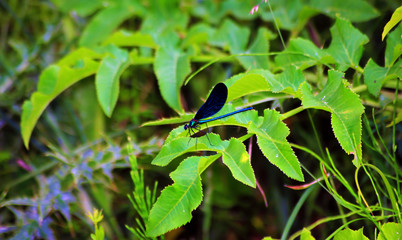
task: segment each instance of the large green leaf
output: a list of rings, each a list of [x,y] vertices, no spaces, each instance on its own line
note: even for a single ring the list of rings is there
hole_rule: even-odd
[[[170,174],[174,184],[164,189],[152,208],[146,226],[146,234],[150,237],[155,237],[181,226],[190,221],[192,217],[191,212],[198,207],[202,200],[202,188],[199,168],[210,158],[204,157],[199,157],[193,156],[184,160],[175,171]]]
[[[71,52],[60,60],[57,65],[63,66],[62,65],[68,66],[72,68],[81,68],[84,66],[82,58],[83,59],[93,59],[93,60],[97,59],[102,59],[104,56],[103,52],[102,54],[96,51],[92,50],[88,48],[82,47],[83,48],[79,48],[76,50]],[[102,53],[102,49],[98,49],[101,51]],[[40,81],[39,84],[41,83]]]
[[[298,160],[290,145],[286,139],[290,132],[286,125],[280,121],[280,114],[274,110],[266,109],[264,112],[264,117],[262,123],[258,124],[251,122],[248,129],[249,133],[254,133],[257,137],[257,143],[264,155],[268,160],[282,171],[289,177],[303,182],[304,178]]]
[[[363,229],[363,228],[358,229],[360,230],[354,230],[347,228],[339,232],[334,236],[334,240],[369,240],[368,238],[364,236]]]
[[[388,23],[385,26],[382,35],[382,41],[388,33],[393,27],[401,22],[402,18],[402,6],[396,9]]]
[[[303,228],[303,229],[300,236],[300,240],[317,240],[312,236],[311,231],[306,228]]]
[[[218,30],[214,34],[210,42],[212,45],[221,47],[223,48],[228,47],[231,54],[257,54],[254,56],[238,56],[237,58],[246,70],[247,69],[263,68],[265,69],[269,67],[268,60],[268,56],[263,54],[268,54],[269,47],[268,42],[268,30],[264,28],[259,29],[256,37],[247,50],[247,44],[249,40],[250,30],[245,27],[240,27],[234,22],[230,20],[225,20]]]
[[[233,100],[249,94],[264,91],[270,91],[276,93],[284,93],[296,96],[299,87],[305,80],[301,70],[293,66],[288,66],[281,74],[273,75],[269,70],[256,69],[243,73],[236,75],[226,81],[225,84],[229,87],[228,102]]]
[[[80,46],[93,46],[105,40],[113,31],[116,28],[125,20],[130,17],[135,13],[134,8],[130,5],[125,3],[125,1],[116,1],[111,4],[97,13],[91,20],[84,30],[79,41]]]
[[[257,35],[254,40],[253,42],[248,49],[244,51],[242,49],[240,50],[248,54],[268,54],[269,48],[268,36],[269,34],[267,29],[263,28],[259,28]],[[267,55],[258,56],[256,55],[254,56],[242,56],[238,57],[238,59],[245,69],[268,69],[269,66],[268,57]]]
[[[368,91],[372,94],[376,96],[378,96],[381,89],[383,85],[387,80],[400,77],[401,79],[402,75],[402,60],[399,60],[394,66],[390,67],[381,67],[376,64],[371,58],[368,62],[364,69],[364,81],[368,88]]]
[[[292,39],[291,38],[288,48],[275,57],[275,61],[278,66],[287,67],[285,66],[295,65],[302,69],[302,70],[318,64],[328,64],[334,62],[333,58],[325,51],[321,49],[314,45],[311,41],[300,38]]]
[[[99,63],[92,58],[98,58],[99,55],[87,49],[79,49],[67,56],[56,65],[52,65],[45,69],[41,74],[38,85],[38,91],[32,94],[31,99],[24,102],[22,111],[21,122],[21,132],[24,143],[27,148],[29,147],[29,140],[35,125],[44,110],[52,100],[72,85],[81,80],[95,73],[99,67]],[[83,55],[83,53],[88,53],[88,55]]]
[[[129,65],[130,64],[128,51],[120,49],[113,45],[108,46],[109,53],[101,62],[98,70],[96,76],[95,80],[97,95],[100,104],[103,110],[108,117],[111,117],[114,108],[118,98],[119,90],[119,84],[120,76]]]
[[[362,55],[363,49],[363,45],[367,43],[368,39],[366,35],[362,34],[358,29],[354,28],[350,21],[341,18],[337,18],[335,23],[330,29],[332,37],[331,44],[327,50],[332,56],[336,61],[337,65],[339,65],[339,70],[345,70],[349,68],[357,69]]]
[[[255,15],[250,15],[248,10],[252,8],[256,3],[252,1],[232,0],[227,0],[225,1],[200,1],[192,7],[192,13],[193,15],[203,19],[204,21],[209,23],[218,24],[223,21],[222,19],[229,15],[234,15],[236,19],[241,19],[246,20],[252,19],[256,17]]]
[[[346,85],[346,81],[342,81],[343,73],[332,70],[328,71],[328,80],[323,90],[315,96],[306,83],[301,86],[302,105],[306,108],[314,108],[324,110],[331,113],[332,126],[335,136],[344,150],[350,154],[354,154],[355,158],[361,159],[362,148],[361,147],[361,133],[362,135],[361,115],[363,114],[364,108],[360,101],[359,96],[350,90]]]
[[[215,151],[221,154],[224,164],[228,166],[234,178],[248,186],[255,187],[255,179],[253,171],[248,158],[248,154],[243,144],[237,138],[231,138],[229,141],[220,139],[219,135],[209,133],[208,136],[193,139],[189,142],[189,137],[178,137],[170,141],[164,145],[159,153],[152,162],[152,164],[160,166],[165,166],[178,157],[186,153],[196,151]]]
[[[213,36],[216,30],[210,26],[204,23],[201,23],[191,26],[182,42],[182,47],[184,48],[194,44],[194,45],[203,44],[207,43],[209,39]]]
[[[239,53],[246,48],[250,32],[249,28],[245,27],[241,27],[231,20],[226,19],[215,33],[210,41],[212,45],[224,48],[225,47],[229,48],[233,54]]]
[[[302,10],[307,4],[302,1],[297,1],[289,0],[285,1],[281,0],[273,0],[269,2],[272,8],[272,12],[268,5],[264,3],[260,4],[261,8],[258,13],[263,20],[272,22],[275,20],[276,24],[281,28],[288,30],[293,30],[298,23],[297,19],[298,19]]]
[[[238,98],[245,96],[249,94],[264,91],[270,91],[271,87],[268,80],[274,80],[274,75],[270,71],[266,70],[259,70],[255,69],[247,72],[248,73],[243,73],[235,75],[226,81],[225,83],[229,90],[228,97],[228,102]]]
[[[212,30],[209,32],[212,36],[209,42],[211,45],[223,48],[228,48],[231,54],[237,55],[238,54],[256,54],[249,56],[238,56],[236,57],[245,69],[250,69],[261,68],[266,69],[269,65],[268,58],[269,44],[268,39],[270,35],[269,31],[264,28],[259,28],[256,36],[253,41],[247,49],[247,44],[249,40],[250,32],[248,28],[244,27],[240,27],[234,22],[230,20],[225,20],[218,29],[212,35]]]
[[[402,52],[402,43],[401,39],[402,33],[402,24],[399,24],[392,33],[389,34],[386,41],[385,58],[385,67],[389,67],[393,65],[396,60],[401,56]],[[402,6],[401,9],[401,16],[402,14]]]
[[[160,45],[164,44],[164,39],[159,37],[161,34],[165,34],[167,32],[175,32],[175,30],[184,30],[187,28],[189,21],[188,11],[186,11],[183,7],[182,1],[176,0],[171,0],[167,1],[163,0],[153,0],[148,2],[148,6],[145,7],[146,11],[148,11],[144,15],[144,19],[141,25],[141,33],[147,33],[153,36],[155,42]]]
[[[349,1],[339,0],[324,0],[326,1],[318,0],[311,0],[310,6],[317,9],[322,13],[334,18],[338,17],[338,16],[343,18],[348,19],[353,22],[360,22],[369,20],[374,18],[378,16],[379,12],[366,1],[362,0],[353,0]]]
[[[402,29],[402,25],[399,25],[393,32],[388,35],[386,43],[387,43],[385,54],[385,67],[380,67],[370,58],[364,69],[364,81],[367,86],[370,93],[377,97],[383,85],[387,80],[395,78],[402,78],[402,59],[395,63],[402,53],[402,45],[401,41]]]
[[[156,48],[157,46],[153,40],[152,36],[148,34],[144,34],[139,32],[134,32],[126,30],[120,30],[110,35],[104,42],[105,45],[112,44],[117,46],[132,47],[145,47]]]
[[[401,238],[402,230],[402,224],[400,223],[389,222],[382,225],[382,231],[378,233],[378,237],[377,240],[395,239],[399,239]]]
[[[156,74],[158,81],[160,91],[162,96],[169,106],[177,112],[182,113],[183,111],[180,100],[180,88],[186,76],[190,71],[190,62],[188,56],[184,52],[170,48],[159,48],[156,53],[154,65],[154,70]]]
[[[270,83],[272,87],[272,91],[277,93],[282,92],[291,95],[296,96],[298,90],[300,86],[305,80],[304,76],[300,68],[296,68],[295,66],[290,66],[285,68],[283,72],[277,75],[275,75],[275,81],[270,82]]]

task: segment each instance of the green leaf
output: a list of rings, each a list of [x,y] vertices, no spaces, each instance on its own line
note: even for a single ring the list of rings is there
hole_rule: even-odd
[[[305,80],[304,76],[300,68],[296,68],[295,66],[289,66],[280,74],[275,76],[276,81],[270,83],[272,87],[272,91],[275,92],[281,92],[289,94],[295,96],[300,86]]]
[[[154,62],[154,57],[152,56],[139,56],[138,51],[138,49],[134,48],[130,51],[129,55],[130,61],[133,65],[140,65],[144,64],[148,65],[149,64],[153,64]]]
[[[156,53],[154,65],[154,70],[156,74],[158,81],[160,91],[162,96],[169,106],[177,112],[182,113],[183,111],[180,100],[180,88],[185,78],[190,72],[190,62],[187,55],[179,50],[159,48]]]
[[[119,80],[121,75],[124,71],[130,64],[128,52],[125,50],[120,49],[113,45],[109,45],[108,49],[111,53],[105,57],[101,62],[95,78],[96,89],[98,100],[103,110],[108,117],[111,117],[114,108],[118,98],[119,90]]]
[[[105,45],[112,44],[117,46],[132,47],[143,47],[156,48],[157,46],[153,39],[151,35],[138,32],[134,32],[126,30],[119,30],[111,35],[105,40],[103,44]]]
[[[324,0],[326,1],[318,0],[311,0],[310,6],[311,6],[317,9],[322,13],[327,15],[333,18],[340,17],[347,19],[353,22],[360,22],[367,21],[376,17],[379,16],[379,12],[368,3],[367,1],[359,0],[346,1],[342,0]]]
[[[58,82],[54,80],[58,78],[60,67],[56,65],[51,65],[42,72],[39,79],[37,91],[42,93],[45,94],[51,94],[54,90],[55,87],[57,83]]]
[[[288,48],[275,57],[275,61],[278,66],[282,66],[284,67],[292,65],[296,65],[302,70],[310,67],[316,65],[333,63],[334,61],[330,55],[325,51],[321,49],[314,45],[311,41],[300,38],[292,39],[291,38]]]
[[[199,167],[203,165],[210,159],[206,157],[199,157],[193,156],[184,160],[175,171],[170,174],[171,177],[174,182],[171,186],[167,187],[162,191],[160,196],[152,207],[146,226],[146,234],[150,237],[155,237],[181,226],[190,221],[192,217],[191,212],[199,206],[202,200],[202,188]]]
[[[266,109],[264,112],[264,117],[261,124],[256,124],[255,122],[251,122],[247,132],[256,134],[259,147],[268,160],[282,171],[289,177],[301,181],[305,181],[298,160],[286,138],[290,132],[286,125],[280,121],[280,114],[274,110]]]
[[[239,141],[239,140],[235,138],[231,138],[227,147],[223,150],[222,155],[222,160],[224,164],[228,167],[232,174],[235,179],[245,184],[254,188],[256,187],[256,182],[253,169],[250,163],[250,158],[243,143]]]
[[[370,58],[367,64],[364,69],[364,82],[367,86],[370,93],[376,96],[378,96],[381,89],[386,80],[389,79],[387,76],[389,69],[390,68],[384,68],[379,66]]]
[[[355,158],[361,159],[361,136],[362,132],[361,119],[364,109],[358,95],[354,93],[346,86],[346,82],[342,80],[343,73],[331,70],[328,73],[328,80],[323,90],[319,94],[314,95],[305,82],[301,87],[302,105],[306,108],[312,108],[324,110],[330,112],[331,114],[332,127],[335,135],[343,149],[350,154],[354,154]]]
[[[152,164],[160,166],[165,166],[178,157],[186,153],[196,151],[215,151],[221,154],[224,164],[228,166],[235,179],[251,187],[255,187],[255,179],[253,171],[249,161],[248,154],[243,144],[237,138],[231,138],[229,141],[220,139],[219,135],[210,133],[207,137],[196,138],[189,142],[189,137],[178,137],[164,144],[164,145],[159,153],[152,162]]]
[[[82,68],[84,64],[83,63],[83,57],[90,59],[101,59],[105,56],[103,55],[105,54],[96,52],[88,48],[82,47],[74,51],[69,53],[69,54],[62,58],[58,63],[58,65],[63,65],[74,68]],[[99,50],[104,50],[102,49],[101,49]]]
[[[22,108],[21,125],[21,134],[26,148],[29,148],[29,140],[35,125],[44,110],[52,100],[65,90],[80,80],[85,78],[95,73],[98,68],[99,63],[84,55],[81,56],[81,59],[76,58],[77,55],[73,52],[71,55],[60,61],[59,65],[52,65],[43,71],[40,77],[38,85],[38,91],[32,94],[31,99],[25,101]],[[79,65],[79,66],[70,67],[65,64],[68,63],[72,63],[74,58]],[[83,52],[80,49],[76,51]]]
[[[350,67],[354,69],[358,68],[360,59],[362,55],[363,49],[363,45],[367,43],[368,39],[366,35],[362,34],[359,30],[353,27],[351,23],[347,20],[341,18],[337,18],[336,22],[330,29],[332,37],[331,44],[327,50],[332,56],[336,61],[339,66],[339,70],[345,70]]]
[[[315,238],[314,238],[309,230],[305,228],[303,228],[303,229],[300,236],[300,240],[315,240]]]
[[[239,27],[237,24],[230,20],[225,20],[219,29],[215,33],[215,34],[210,42],[212,45],[222,47],[228,47],[231,54],[248,54],[252,53],[259,54],[267,54],[269,49],[268,42],[268,32],[265,28],[260,28],[256,37],[255,41],[251,45],[249,49],[246,49],[250,32],[249,28],[243,27]],[[245,69],[268,68],[268,56],[259,56],[240,56],[236,57]]]
[[[396,60],[401,56],[402,52],[402,44],[401,40],[402,32],[402,25],[400,24],[393,32],[389,34],[386,41],[385,60],[385,67],[389,67],[393,65]]]
[[[272,9],[272,13],[267,4],[261,4],[261,9],[258,13],[263,20],[272,22],[275,20],[279,27],[288,30],[293,30],[298,22],[297,20],[302,10],[306,5],[301,1],[290,1],[274,0],[270,2]]]
[[[298,17],[296,21],[297,25],[292,31],[300,32],[301,31],[305,28],[307,22],[313,17],[321,13],[320,12],[320,11],[315,8],[314,7],[314,6],[307,5],[303,5],[303,6],[299,13]]]
[[[194,5],[192,10],[194,15],[204,20],[204,22],[212,23],[215,25],[220,23],[225,16],[229,15],[233,15],[236,19],[249,20],[257,17],[254,15],[250,15],[248,10],[252,8],[257,2],[249,1],[229,0],[224,1],[201,1]]]
[[[188,31],[182,43],[182,47],[185,48],[191,45],[195,44],[195,45],[199,44],[203,44],[207,43],[209,39],[213,36],[216,30],[210,26],[204,23],[200,23],[192,26]]]
[[[158,0],[154,1],[149,1],[147,7],[145,8],[147,12],[144,15],[144,19],[141,25],[141,33],[147,33],[153,36],[155,42],[162,46],[166,39],[160,36],[168,33],[173,33],[176,35],[176,30],[183,31],[188,27],[189,19],[188,12],[183,8],[183,4],[178,0],[162,1],[164,0]]]
[[[223,23],[215,33],[210,42],[212,45],[224,48],[225,47],[229,47],[231,53],[235,54],[240,53],[246,48],[250,32],[249,28],[245,27],[240,27],[234,22],[232,20],[226,19]]]
[[[209,43],[214,46],[225,48],[229,48],[230,53],[235,55],[238,54],[256,54],[253,56],[238,56],[236,57],[246,70],[247,69],[263,68],[265,69],[269,67],[268,57],[269,45],[268,39],[271,34],[267,29],[263,28],[259,28],[258,32],[254,40],[247,50],[247,44],[249,40],[250,32],[248,28],[244,27],[240,27],[234,22],[230,20],[226,19],[223,23],[218,30],[215,31]]]
[[[107,7],[98,12],[91,20],[84,30],[79,41],[79,46],[93,46],[105,40],[113,31],[116,28],[125,20],[132,16],[134,13],[134,9],[128,5],[124,4],[124,1],[117,1],[117,3],[110,3],[110,6]]]
[[[273,75],[269,70],[256,69],[240,74],[234,76],[226,81],[225,84],[229,87],[228,102],[233,100],[249,94],[264,91],[270,91],[276,93],[283,93],[290,94],[295,96],[299,87],[305,80],[301,70],[293,66],[288,66],[281,74]]]
[[[259,28],[257,35],[250,47],[245,51],[242,49],[240,50],[248,54],[268,54],[269,50],[269,44],[267,36],[269,35],[268,30],[264,28]],[[261,68],[264,69],[268,69],[269,65],[268,59],[268,55],[256,56],[258,55],[254,56],[242,56],[238,57],[239,61],[243,65],[245,69],[257,69]]]
[[[228,97],[227,101],[231,101],[238,98],[245,96],[249,94],[264,91],[270,91],[271,87],[269,83],[268,84],[269,80],[274,80],[274,75],[270,71],[266,70],[259,70],[255,69],[247,72],[248,73],[243,73],[235,75],[226,81],[225,80],[225,84],[228,88]]]
[[[401,22],[402,18],[402,6],[398,8],[394,11],[394,12],[389,22],[385,25],[382,35],[382,40],[383,40],[390,30],[395,26]]]
[[[363,228],[361,228],[358,230],[352,230],[348,228],[345,229],[339,232],[334,236],[334,240],[369,240],[368,238],[364,236],[363,232]]]
[[[402,230],[402,225],[401,223],[387,222],[389,223],[385,223],[382,227],[382,231],[380,232],[379,232],[377,240],[395,239],[399,239],[401,238]]]

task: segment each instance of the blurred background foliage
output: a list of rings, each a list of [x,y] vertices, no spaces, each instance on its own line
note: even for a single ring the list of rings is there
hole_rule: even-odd
[[[98,102],[93,75],[67,89],[47,107],[34,129],[29,150],[24,147],[20,131],[22,104],[36,89],[41,72],[80,46],[95,46],[122,28],[153,35],[160,31],[175,31],[182,40],[191,27],[201,23],[215,28],[228,19],[249,30],[252,40],[263,25],[268,30],[265,34],[271,52],[284,50],[273,21],[275,18],[286,43],[295,36],[301,36],[327,46],[331,42],[329,30],[337,13],[352,21],[354,26],[369,37],[361,62],[363,67],[370,57],[379,65],[383,66],[385,43],[381,41],[381,31],[400,2],[391,0],[351,1],[338,12],[331,7],[345,2],[339,1],[271,1],[274,16],[269,12],[267,4],[249,0],[207,1],[158,1],[154,0],[132,1],[74,1],[54,0],[50,1],[0,0],[0,176],[2,180],[0,187],[0,237],[14,239],[88,239],[94,228],[87,214],[95,207],[103,210],[104,218],[102,224],[109,239],[130,239],[135,237],[124,226],[134,226],[137,215],[127,196],[133,189],[126,146],[127,136],[131,136],[134,155],[138,158],[139,168],[144,169],[145,183],[152,187],[157,179],[161,187],[172,183],[168,175],[177,165],[179,160],[165,168],[154,167],[149,163],[158,152],[172,126],[139,127],[143,122],[177,115],[161,95],[153,66],[154,51],[152,47],[138,47],[139,56],[150,58],[149,62],[129,66],[120,77],[120,91],[112,117],[107,118]],[[216,163],[202,176],[205,184],[203,205],[193,213],[193,220],[187,225],[167,234],[171,238],[197,238],[208,236],[212,239],[257,239],[267,235],[280,237],[292,209],[302,193],[283,187],[284,184],[296,184],[267,162],[257,149],[253,154],[253,166],[257,179],[265,191],[269,205],[267,209],[259,192],[235,181],[228,170]],[[329,114],[319,110],[302,113],[285,121],[292,132],[287,140],[317,150],[317,140],[310,135],[313,131],[310,119],[316,124],[322,147],[327,148],[348,179],[353,182],[355,167],[351,164],[351,159],[343,152],[329,127]],[[181,101],[186,111],[192,111],[202,104],[200,97],[204,96],[214,84],[246,69],[231,58],[216,63],[196,76],[196,80],[181,89]],[[364,90],[360,94],[366,105],[371,129],[375,129],[371,108],[375,109],[376,123],[386,145],[390,146],[392,139],[392,129],[387,126],[393,118],[389,106],[393,98],[395,86],[388,86],[376,98]],[[337,215],[339,210],[336,201],[326,192],[317,188],[312,194],[294,222],[293,232],[325,216]],[[195,71],[214,58],[236,53],[223,44],[221,48],[205,46],[201,51],[194,45],[191,69]],[[258,109],[270,107],[286,111],[301,103],[296,100],[278,99],[272,102],[259,104]],[[320,169],[316,162],[310,162],[307,153],[295,149],[297,157],[312,173],[319,173]],[[384,169],[382,154],[375,149],[363,148],[368,159]],[[338,228],[337,224],[327,223],[314,230],[315,236],[327,236]],[[193,41],[204,42],[209,38],[208,29],[201,26]],[[238,128],[227,126],[213,129],[224,137]],[[401,125],[397,125],[398,158],[401,159]],[[255,4],[260,4],[260,10],[254,15],[248,14]],[[356,223],[356,227],[371,226],[369,220]],[[355,79],[355,72],[346,72],[346,79]],[[100,26],[104,26],[104,31],[92,31]],[[304,4],[316,7],[313,9],[303,8]],[[363,130],[363,142],[368,140]],[[156,42],[160,47],[165,42]],[[271,70],[279,66],[270,65]],[[376,196],[365,196],[369,199]]]

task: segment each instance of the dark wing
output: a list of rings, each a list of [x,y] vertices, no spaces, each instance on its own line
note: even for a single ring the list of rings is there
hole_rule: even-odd
[[[206,101],[197,112],[194,118],[194,119],[198,120],[206,118],[212,116],[221,110],[227,100],[228,90],[225,84],[223,83],[218,83],[214,88]]]

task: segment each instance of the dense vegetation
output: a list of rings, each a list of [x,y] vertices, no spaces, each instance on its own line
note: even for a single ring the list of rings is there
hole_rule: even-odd
[[[1,1],[0,25],[0,177],[0,239],[147,239],[158,238],[181,239],[256,239],[269,238],[294,239],[396,239],[402,232],[402,147],[402,103],[400,95],[402,68],[402,9],[397,1],[331,0],[273,1],[235,0],[216,1],[208,0],[99,0],[85,1],[57,0],[43,1],[12,0]],[[201,125],[200,130],[211,132],[193,139],[182,126],[192,119],[214,85],[223,81],[229,90],[227,102],[218,116],[251,105],[255,109]]]

